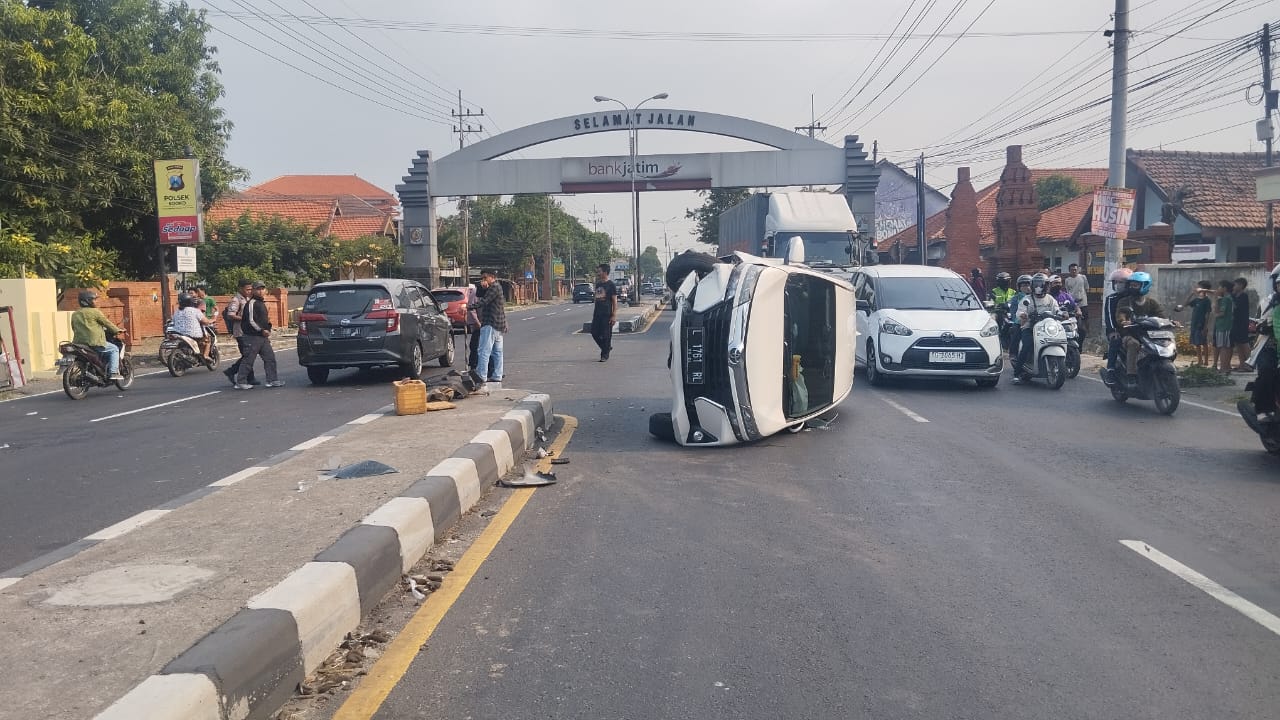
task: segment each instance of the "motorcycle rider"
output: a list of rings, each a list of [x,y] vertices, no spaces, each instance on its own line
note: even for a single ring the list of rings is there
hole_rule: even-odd
[[[1269,311],[1269,337],[1256,360],[1257,377],[1253,383],[1251,400],[1259,422],[1271,423],[1276,421],[1275,387],[1277,379],[1277,342],[1280,342],[1280,265],[1276,265],[1270,275],[1272,294],[1260,313],[1260,317],[1265,319]]]
[[[106,362],[109,381],[124,380],[119,371],[120,359],[120,349],[114,344],[107,341],[106,334],[125,335],[125,330],[112,323],[96,306],[97,293],[92,290],[81,290],[78,296],[79,309],[73,312],[70,320],[73,333],[72,343],[93,347]]]
[[[1001,272],[996,275],[994,287],[988,293],[988,299],[993,303],[1001,333],[1001,341],[1005,346],[1009,342],[1006,328],[1008,324],[1009,302],[1015,293],[1011,286],[1011,275],[1007,272]]]
[[[1007,317],[1014,318],[1013,330],[1010,334],[1008,354],[1011,362],[1018,357],[1022,334],[1019,326],[1016,322],[1016,313],[1020,303],[1031,291],[1031,284],[1032,276],[1028,274],[1021,274],[1017,280],[1017,290],[1009,297]]]
[[[1127,301],[1130,295],[1128,281],[1134,272],[1127,268],[1121,267],[1114,271],[1109,278],[1113,292],[1104,299],[1104,307],[1103,316],[1104,332],[1108,340],[1107,363],[1108,376],[1114,371],[1116,360],[1122,347],[1119,331],[1120,326],[1117,315],[1119,307],[1122,301]]]
[[[1035,323],[1044,316],[1056,317],[1059,312],[1058,302],[1048,293],[1048,277],[1039,272],[1030,278],[1031,293],[1023,297],[1019,303],[1016,316],[1021,328],[1020,348],[1013,382],[1018,385],[1035,374],[1028,369],[1033,361],[1031,356],[1033,348],[1032,334]]]
[[[213,324],[213,320],[206,317],[202,307],[204,302],[193,294],[181,293],[178,297],[178,310],[172,318],[174,332],[187,338],[193,342],[202,360],[208,360],[209,342],[210,338],[204,327]]]
[[[1164,317],[1164,311],[1156,300],[1148,295],[1152,285],[1152,278],[1147,272],[1139,271],[1131,274],[1126,283],[1128,294],[1119,301],[1116,311],[1119,329],[1132,323],[1139,317]],[[1137,381],[1137,363],[1140,346],[1138,339],[1125,334],[1121,339],[1125,351],[1127,379],[1128,385],[1135,385]]]

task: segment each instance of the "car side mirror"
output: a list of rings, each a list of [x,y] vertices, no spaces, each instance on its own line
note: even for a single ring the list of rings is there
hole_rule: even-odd
[[[855,302],[856,310],[861,311],[870,312],[870,304],[868,300],[862,299],[857,299]]]

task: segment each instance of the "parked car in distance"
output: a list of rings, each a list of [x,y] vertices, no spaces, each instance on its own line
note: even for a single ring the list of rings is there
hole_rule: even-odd
[[[775,259],[764,259],[738,252],[723,261],[706,254],[689,252],[674,258],[668,270],[668,286],[674,290],[675,315],[670,328],[669,370],[673,388],[672,411],[650,415],[650,434],[682,445],[721,446],[758,440],[783,430],[800,431],[806,422],[830,411],[850,393],[853,384],[854,296],[852,285],[835,275]]]
[[[454,330],[463,330],[466,326],[468,287],[447,287],[439,288],[430,291],[436,300],[443,308],[451,323]]]
[[[594,287],[592,283],[581,282],[574,285],[572,293],[572,300],[574,304],[581,302],[594,302]]]
[[[996,387],[1003,368],[998,326],[964,278],[949,269],[917,265],[887,264],[860,268],[852,276],[857,305],[856,318],[858,337],[855,362],[865,368],[869,384],[880,385],[889,376],[972,378],[982,387]]]
[[[305,367],[312,384],[324,384],[333,368],[399,366],[407,376],[420,377],[425,362],[437,359],[441,367],[450,367],[454,360],[454,346],[449,319],[428,289],[416,281],[401,279],[368,279],[319,283],[310,290],[300,314],[297,341],[299,363]]]

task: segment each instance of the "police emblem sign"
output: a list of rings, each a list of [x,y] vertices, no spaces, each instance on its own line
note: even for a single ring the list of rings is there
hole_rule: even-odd
[[[202,239],[202,220],[199,207],[199,171],[198,160],[191,158],[154,161],[157,207],[160,244],[191,245],[200,243]]]

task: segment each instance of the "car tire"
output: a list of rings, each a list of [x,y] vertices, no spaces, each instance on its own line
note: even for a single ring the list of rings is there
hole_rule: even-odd
[[[873,342],[869,340],[867,344],[867,359],[865,363],[865,369],[867,381],[870,385],[879,387],[885,385],[885,376],[879,371],[875,351],[875,347]]]
[[[700,279],[709,272],[719,262],[717,258],[709,254],[692,251],[687,251],[674,257],[669,263],[665,273],[665,280],[669,289],[674,293],[690,272],[695,272]]]
[[[655,413],[650,415],[649,422],[649,433],[658,439],[670,442],[676,442],[674,424],[671,413]]]
[[[415,342],[412,347],[410,361],[401,365],[401,370],[409,377],[415,379],[420,379],[424,367],[422,346],[420,342]]]
[[[325,384],[328,378],[330,370],[324,367],[307,367],[307,374],[310,381],[313,385],[321,385]]]
[[[450,334],[447,340],[445,354],[439,358],[439,366],[446,368],[453,366],[455,359],[455,343],[452,334]]]

